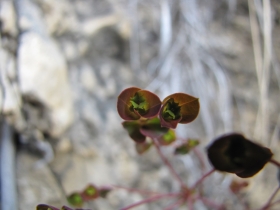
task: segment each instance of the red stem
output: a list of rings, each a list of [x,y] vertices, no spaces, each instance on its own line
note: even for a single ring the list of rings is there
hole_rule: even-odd
[[[279,203],[280,203],[280,200],[277,200],[273,202],[267,207],[270,207]]]
[[[152,140],[156,148],[158,153],[165,164],[169,169],[172,174],[177,180],[180,183],[181,187],[181,188],[188,189],[188,188],[184,183],[177,173],[176,172],[173,167],[168,160],[163,154],[157,141],[157,140],[152,138]]]
[[[271,203],[273,199],[276,195],[280,189],[280,186],[278,186],[274,191],[267,202],[261,209],[261,210],[265,210],[269,208],[272,204]]]
[[[187,205],[189,210],[193,210],[195,199],[191,197],[187,200]]]
[[[189,189],[194,189],[195,188],[204,181],[204,179],[211,175],[214,171],[215,173],[215,169],[214,168],[212,169],[201,177],[194,185],[192,185],[194,186]]]
[[[117,189],[121,189],[125,190],[129,192],[133,192],[141,194],[158,194],[158,195],[162,193],[156,192],[154,192],[146,190],[142,190],[131,188],[129,188],[121,186],[116,185],[112,185],[111,187]]]
[[[268,161],[275,165],[279,168],[280,168],[280,163],[277,161],[273,159],[271,159]]]
[[[140,205],[152,202],[166,197],[174,197],[180,195],[179,193],[169,193],[167,194],[163,194],[154,196],[143,200],[130,205],[124,208],[120,209],[121,210],[128,210]]]
[[[194,153],[197,157],[201,165],[202,171],[205,171],[205,164],[204,159],[201,153],[197,148],[193,148],[193,151]]]

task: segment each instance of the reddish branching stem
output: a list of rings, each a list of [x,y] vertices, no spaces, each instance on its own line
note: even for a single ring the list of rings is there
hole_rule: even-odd
[[[169,169],[172,174],[176,180],[180,183],[181,187],[181,188],[188,189],[184,182],[182,180],[173,167],[168,160],[163,154],[160,148],[159,144],[156,139],[152,139],[153,142],[159,155],[165,164]]]
[[[211,174],[215,172],[215,169],[214,168],[212,169],[201,177],[191,188],[192,189],[194,189],[206,179],[204,178],[206,178],[211,175]]]
[[[139,194],[150,195],[158,195],[162,193],[156,192],[154,192],[146,190],[142,190],[138,189],[130,188],[125,187],[116,185],[112,185],[111,188],[116,189],[121,189],[125,190],[129,192],[134,192]]]
[[[197,157],[200,163],[202,171],[204,171],[206,167],[205,166],[205,162],[203,156],[200,151],[196,148],[193,148],[193,151],[194,153]]]
[[[181,194],[177,193],[167,193],[169,194],[164,194],[153,196],[149,198],[143,200],[130,205],[124,208],[120,209],[121,210],[128,210],[138,206],[141,205],[156,201],[163,198],[170,197],[176,197]]]
[[[279,191],[280,190],[280,186],[278,186],[274,191],[267,202],[266,203],[260,210],[265,210],[269,209],[270,206],[271,208],[272,204],[273,206],[272,201],[276,195]]]
[[[270,159],[269,162],[273,164],[279,168],[280,170],[280,163],[277,161],[273,159]]]

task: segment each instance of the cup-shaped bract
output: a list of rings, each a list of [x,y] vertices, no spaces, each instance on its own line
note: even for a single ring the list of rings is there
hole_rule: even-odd
[[[196,98],[190,95],[183,93],[177,93],[170,95],[163,100],[163,104],[160,110],[160,116],[161,124],[162,126],[175,129],[176,128],[178,123],[180,123],[184,124],[192,122],[198,115],[200,106],[198,98]]]
[[[82,207],[83,205],[83,198],[81,194],[77,192],[75,192],[73,193],[67,197],[68,202],[73,206],[78,207]]]
[[[233,173],[242,178],[247,178],[253,176],[261,170],[264,166],[271,158],[273,154],[268,148],[264,147],[253,142],[247,139],[243,135],[236,133],[231,133],[219,137],[212,142],[207,148],[208,158],[211,163],[215,169],[226,172]]]
[[[37,204],[36,210],[59,210],[59,209],[49,205],[45,204],[39,204],[38,206]]]
[[[93,185],[88,185],[81,194],[81,195],[83,199],[83,201],[86,201],[93,200],[99,197],[99,192],[98,188]]]
[[[141,118],[141,117],[146,118],[151,118],[155,117],[158,113],[160,109],[161,105],[161,102],[158,96],[151,92],[146,90],[142,90],[136,87],[132,87],[124,90],[121,93],[118,97],[117,105],[117,109],[120,116],[122,118],[125,120],[137,120]]]
[[[62,206],[61,210],[74,210],[71,208],[66,206]],[[74,209],[77,210],[79,209]]]

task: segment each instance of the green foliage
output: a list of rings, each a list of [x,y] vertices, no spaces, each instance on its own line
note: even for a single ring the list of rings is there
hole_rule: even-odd
[[[174,152],[177,155],[183,155],[187,154],[195,147],[199,144],[199,141],[195,139],[189,139],[188,141],[182,144],[177,147],[176,148]]]
[[[174,130],[170,129],[165,133],[165,134],[158,138],[158,141],[162,146],[169,145],[176,141],[176,134]]]

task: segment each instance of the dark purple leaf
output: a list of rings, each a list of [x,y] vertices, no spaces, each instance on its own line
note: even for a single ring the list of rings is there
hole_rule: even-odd
[[[247,178],[253,176],[261,170],[264,166],[271,158],[273,154],[268,148],[259,145],[245,138],[242,134],[232,133],[221,136],[214,140],[211,144],[207,149],[208,157],[211,163],[215,169],[226,172],[233,173],[242,178]]]
[[[36,210],[59,210],[59,209],[49,205],[45,204],[39,204],[38,206],[37,204]]]

